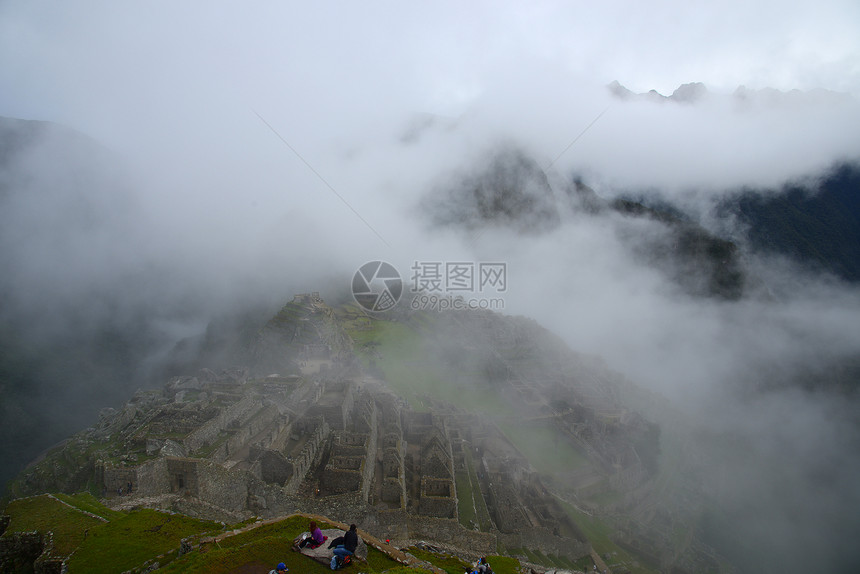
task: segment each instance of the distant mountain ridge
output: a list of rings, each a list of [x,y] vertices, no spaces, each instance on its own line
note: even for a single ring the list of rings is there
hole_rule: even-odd
[[[747,274],[739,257],[739,251],[733,241],[716,236],[694,222],[678,218],[675,213],[653,208],[631,199],[605,200],[580,180],[563,180],[554,184],[562,189],[555,191],[546,173],[536,160],[520,148],[506,147],[489,154],[484,161],[449,179],[438,190],[424,198],[421,205],[432,225],[463,230],[475,234],[486,228],[499,227],[512,230],[524,236],[535,236],[548,233],[564,224],[571,210],[594,216],[620,213],[634,228],[636,221],[648,220],[662,233],[643,236],[632,229],[622,231],[620,236],[627,248],[659,270],[690,295],[734,300],[742,296]]]
[[[777,192],[763,193],[759,191],[745,190],[721,202],[716,210],[720,217],[735,217],[744,228],[746,238],[754,249],[764,252],[782,254],[808,266],[832,273],[846,280],[854,282],[860,281],[860,162],[838,164],[817,180],[806,183],[788,183]]]
[[[637,100],[643,100],[661,103],[668,101],[683,103],[693,103],[700,100],[708,95],[708,91],[704,84],[700,82],[689,83],[681,85],[670,96],[665,96],[653,89],[644,93],[636,93],[625,87],[616,80],[607,86],[611,94],[618,99],[626,101]]]
[[[717,97],[729,98],[740,104],[748,104],[756,102],[767,104],[772,104],[784,102],[792,102],[815,101],[827,104],[832,104],[850,102],[854,99],[851,94],[822,89],[816,89],[805,91],[796,89],[787,91],[783,91],[773,88],[752,89],[745,86],[740,86],[730,95],[724,95],[711,92],[703,82],[694,82],[682,84],[667,96],[654,89],[644,92],[634,92],[615,80],[606,86],[612,96],[621,101],[645,101],[655,103],[695,104],[708,98]]]

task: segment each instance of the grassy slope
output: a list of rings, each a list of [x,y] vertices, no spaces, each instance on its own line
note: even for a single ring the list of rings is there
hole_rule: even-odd
[[[382,371],[388,384],[394,392],[405,398],[414,410],[425,411],[430,407],[426,404],[425,395],[459,405],[468,410],[494,415],[511,415],[511,408],[497,396],[464,384],[456,379],[457,374],[449,372],[433,358],[429,351],[422,333],[424,326],[432,327],[433,315],[417,315],[409,324],[383,319],[368,320],[348,309],[339,311],[341,319],[345,321],[345,328],[355,342],[355,352],[367,366],[373,364]]]
[[[546,425],[534,426],[526,426],[515,420],[499,420],[498,426],[521,453],[526,453],[530,463],[540,472],[551,475],[557,472],[568,471],[591,465],[588,459],[566,440],[559,438],[558,432]]]
[[[492,528],[492,521],[484,498],[480,494],[480,486],[479,481],[472,457],[471,451],[467,450],[465,454],[468,472],[468,478],[472,489],[477,494],[474,498],[474,508],[477,515],[477,520],[480,530],[487,532]]]
[[[83,493],[72,496],[61,495],[74,509],[47,495],[12,501],[5,510],[13,518],[6,533],[37,530],[54,532],[56,555],[71,556],[68,564],[71,572],[111,573],[140,568],[149,561],[158,560],[164,572],[197,572],[216,573],[269,571],[277,562],[283,561],[295,572],[321,573],[331,571],[328,567],[290,550],[291,541],[306,529],[307,518],[299,516],[289,518],[225,538],[216,544],[210,544],[204,550],[176,557],[182,538],[208,533],[217,534],[223,532],[221,524],[145,509],[125,513],[113,511],[103,506],[89,494]],[[377,574],[399,568],[399,563],[377,550],[369,547],[368,563],[360,568],[368,574]],[[83,511],[94,513],[110,520],[105,522],[87,515]]]
[[[100,503],[96,497],[86,491],[72,495],[61,493],[53,495],[57,498],[83,511],[92,513],[108,520],[112,520],[122,517],[124,513],[112,510]]]
[[[12,501],[3,512],[11,516],[11,521],[5,533],[36,531],[44,532],[51,530],[54,534],[55,556],[68,556],[83,543],[86,530],[101,527],[103,522],[63,503],[46,494],[34,497]]]
[[[57,495],[57,499],[47,494],[13,501],[3,511],[12,517],[6,534],[36,530],[54,533],[55,556],[71,556],[69,566],[71,571],[92,572],[118,572],[133,568],[161,554],[178,549],[181,538],[202,532],[222,529],[220,524],[149,510],[139,510],[127,513],[113,511],[103,506],[91,494]],[[108,521],[89,516],[87,512],[95,514]]]
[[[178,559],[160,571],[169,572],[193,573],[197,572],[211,574],[237,572],[267,572],[279,562],[284,562],[292,572],[324,574],[331,571],[329,567],[298,553],[290,551],[291,541],[306,530],[308,518],[301,516],[293,516],[277,522],[249,530],[240,534],[222,539],[216,544],[211,544],[202,552],[193,552]],[[370,574],[377,574],[390,571],[399,567],[399,563],[374,548],[368,547],[368,562],[360,566],[361,571]],[[320,523],[321,528],[333,527],[324,523]],[[347,571],[357,571],[358,565]]]
[[[613,570],[620,567],[628,568],[633,574],[658,574],[658,571],[645,566],[635,557],[612,541],[611,537],[614,533],[614,529],[596,517],[590,516],[563,502],[561,502],[568,514],[586,535],[595,551],[602,556],[609,554],[613,557],[606,564]]]
[[[471,563],[460,558],[446,553],[435,553],[420,549],[416,547],[409,547],[408,552],[418,558],[432,564],[450,574],[463,574],[466,568],[472,566]],[[495,574],[519,574],[520,570],[520,563],[518,559],[504,556],[486,556],[487,560],[490,564]]]

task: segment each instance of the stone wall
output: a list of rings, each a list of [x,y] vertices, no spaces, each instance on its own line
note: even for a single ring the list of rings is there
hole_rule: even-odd
[[[433,415],[430,413],[423,413],[408,411],[402,411],[403,424],[402,429],[403,436],[408,442],[412,442],[418,444],[422,443],[426,437],[428,432],[433,428]]]
[[[376,433],[367,434],[344,432],[335,432],[332,438],[331,455],[321,478],[321,487],[325,496],[350,492],[359,492],[361,500],[367,501],[369,492],[373,477],[376,455]]]
[[[331,429],[342,430],[349,426],[354,403],[354,383],[350,381],[327,381],[325,385],[325,391],[318,400],[308,412],[308,416],[323,417]]]
[[[226,429],[235,420],[245,420],[261,407],[259,399],[253,396],[247,396],[223,410],[203,425],[185,437],[182,442],[190,454],[191,453],[216,441],[220,432]]]
[[[449,452],[444,451],[438,444],[432,444],[425,448],[422,454],[421,469],[422,475],[429,476],[436,478],[447,478],[449,479],[453,477],[453,462]]]
[[[368,392],[358,392],[355,397],[355,414],[353,418],[353,424],[356,431],[362,433],[368,433],[375,432],[378,424],[378,415],[376,403]]]
[[[293,477],[295,471],[292,463],[280,452],[269,449],[259,451],[256,455],[259,465],[259,477],[264,481],[268,483],[273,483],[282,486]],[[254,454],[252,448],[252,456],[256,456]]]
[[[127,484],[131,482],[135,491],[139,487],[140,483],[137,471],[137,467],[109,467],[104,469],[104,489],[111,495],[119,494],[120,488],[123,493],[127,493]]]
[[[38,532],[28,532],[22,533],[16,532],[0,538],[0,572],[7,573],[33,571],[34,562],[44,552],[46,541],[44,535]]]
[[[647,479],[648,476],[643,464],[640,462],[636,462],[610,476],[609,481],[610,486],[614,489],[623,492],[629,491],[634,489]]]
[[[175,492],[184,491],[188,494],[195,496],[199,496],[199,483],[198,468],[201,462],[199,459],[191,459],[168,457],[166,460],[168,479],[170,483],[170,492]]]
[[[419,504],[419,514],[426,516],[430,516],[440,518],[457,518],[457,503],[455,487],[453,481],[448,479],[439,479],[426,476],[421,477],[421,490]]]
[[[305,476],[310,469],[330,431],[329,427],[324,419],[304,417],[295,423],[296,432],[309,434],[306,440],[295,450],[287,453],[287,458],[293,466],[293,474],[291,478],[284,486],[287,492],[292,493],[296,492]]]
[[[372,416],[366,421],[370,426],[368,437],[366,456],[367,462],[364,470],[362,490],[362,498],[366,503],[369,499],[369,496],[377,466],[378,438],[378,418],[376,412],[375,403],[373,403]]]
[[[497,551],[497,537],[492,533],[478,532],[463,528],[457,520],[416,516],[404,510],[390,510],[368,514],[361,526],[377,533],[379,538],[404,539],[421,539],[432,540],[453,545],[474,552],[475,556],[493,554]]]
[[[498,541],[507,548],[528,548],[532,550],[539,550],[544,554],[550,554],[569,557],[571,559],[576,559],[590,554],[592,549],[589,543],[570,538],[565,538],[557,536],[550,530],[540,527],[533,527],[517,533],[498,534]]]
[[[198,464],[198,479],[199,497],[209,503],[230,511],[237,512],[245,510],[248,498],[248,483],[253,477],[245,472],[228,470],[218,464],[208,461]]]
[[[331,457],[321,478],[320,485],[323,496],[342,494],[352,492],[359,492],[361,489],[361,480],[365,459],[357,457]]]
[[[292,430],[291,420],[290,416],[285,414],[276,424],[272,425],[269,434],[264,437],[260,440],[260,445],[264,448],[283,452],[289,441],[290,434]]]
[[[263,431],[273,423],[280,415],[278,409],[273,405],[268,405],[258,411],[248,420],[244,422],[235,420],[229,427],[234,431],[231,437],[227,441],[223,454],[223,458],[209,457],[215,460],[221,462],[228,459],[233,454],[240,450],[254,437]]]
[[[399,508],[403,508],[405,504],[405,490],[404,483],[396,478],[385,477],[383,480],[381,492],[381,501],[394,505]]]
[[[367,447],[369,439],[368,434],[360,433],[336,432],[333,435],[332,454],[336,456],[365,456],[367,453]]]
[[[405,445],[398,434],[393,432],[387,432],[383,439],[383,453],[382,478],[383,482],[381,496],[383,501],[397,506],[401,508],[405,507],[406,500],[404,456],[405,452]]]
[[[530,529],[532,525],[530,520],[525,516],[513,485],[500,477],[498,477],[489,484],[487,500],[488,506],[497,527],[501,532],[508,533],[515,532],[521,529]]]
[[[167,461],[164,457],[145,463],[138,467],[137,472],[137,483],[134,484],[135,494],[145,496],[149,496],[171,492],[171,485]]]

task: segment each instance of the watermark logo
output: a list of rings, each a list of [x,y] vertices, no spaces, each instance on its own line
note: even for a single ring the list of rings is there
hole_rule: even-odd
[[[419,262],[415,261],[411,269],[413,273],[411,289],[413,293],[425,292],[432,293],[481,292],[494,291],[499,294],[507,291],[507,263],[495,262],[491,263],[479,262]]]
[[[504,310],[504,299],[500,297],[488,297],[489,293],[501,294],[507,292],[507,264],[502,262],[471,262],[415,261],[411,267],[410,288],[412,296],[409,306],[414,310]],[[403,282],[399,273],[391,264],[381,261],[373,261],[362,266],[353,276],[352,289],[354,298],[364,309],[375,312],[387,311],[397,304],[403,292]]]
[[[366,310],[376,312],[386,311],[394,307],[400,299],[403,289],[403,282],[397,269],[389,263],[382,261],[371,261],[361,266],[355,273],[352,283],[352,291],[355,301]]]
[[[460,295],[441,295],[422,293],[414,295],[410,303],[411,310],[434,311],[441,312],[451,310],[468,310],[472,311],[479,310],[504,310],[504,299],[499,297],[475,297],[467,298]]]

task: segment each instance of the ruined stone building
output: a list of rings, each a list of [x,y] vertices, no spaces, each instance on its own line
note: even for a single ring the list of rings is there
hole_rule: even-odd
[[[338,379],[268,376],[261,379],[234,380],[208,374],[171,380],[160,393],[142,393],[122,410],[104,419],[97,432],[124,437],[126,455],[120,460],[98,460],[95,477],[107,496],[122,499],[117,492],[132,483],[132,496],[146,497],[187,513],[211,517],[238,518],[252,513],[266,515],[312,510],[411,535],[422,532],[456,540],[473,535],[490,551],[495,543],[484,537],[488,534],[465,528],[459,523],[457,477],[472,468],[481,478],[474,491],[488,507],[496,536],[510,536],[522,529],[544,528],[549,534],[546,543],[563,547],[551,496],[526,487],[532,474],[524,460],[510,456],[517,451],[485,421],[438,405],[433,413],[412,411],[403,401],[380,387],[349,379]]]

